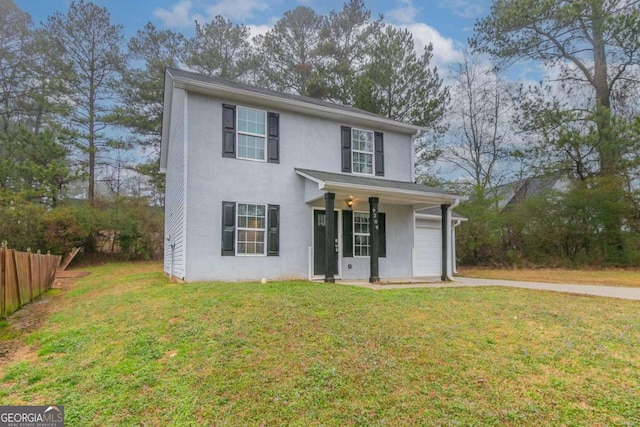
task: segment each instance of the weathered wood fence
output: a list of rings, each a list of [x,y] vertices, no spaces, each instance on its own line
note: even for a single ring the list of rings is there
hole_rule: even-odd
[[[51,288],[55,280],[55,275],[61,260],[61,256],[38,254],[27,252],[20,252],[3,247],[0,250],[0,317],[6,317]]]

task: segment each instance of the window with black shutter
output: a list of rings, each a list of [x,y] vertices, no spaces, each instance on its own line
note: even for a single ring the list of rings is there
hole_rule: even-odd
[[[279,114],[242,106],[223,104],[223,115],[222,119],[223,131],[222,153],[223,157],[235,158],[248,160],[265,161],[271,163],[279,163],[280,154],[279,145]]]
[[[279,114],[271,112],[267,112],[267,127],[268,131],[267,150],[267,161],[271,163],[279,163]]]
[[[222,201],[222,256],[235,256],[235,212],[236,202],[228,202]]]
[[[341,172],[367,175],[384,176],[384,136],[382,132],[376,132],[368,130],[353,128],[346,126],[341,126]]]
[[[236,107],[233,105],[223,104],[223,134],[222,153],[223,157],[236,157],[236,133],[235,129],[236,123]]]
[[[383,133],[379,132],[375,132],[375,136],[374,138],[375,142],[374,146],[375,154],[375,158],[374,162],[375,166],[375,176],[384,176],[384,152]]]
[[[351,127],[341,126],[341,147],[342,153],[341,157],[342,161],[342,172],[349,173],[352,171],[351,158]]]
[[[232,202],[224,201],[222,205],[222,256],[248,255],[279,256],[279,228],[280,222],[279,205],[269,205],[256,203]]]
[[[356,234],[358,238],[354,240],[354,212],[345,210],[343,213],[343,257],[354,257],[354,253],[358,256],[368,256],[370,239],[369,238],[371,230],[368,221],[369,212],[357,212],[358,222]],[[378,213],[379,223],[379,257],[386,257],[386,213]]]
[[[279,256],[279,229],[280,215],[279,211],[280,209],[279,205],[268,205],[268,225],[267,232],[268,230],[267,241],[267,256]]]

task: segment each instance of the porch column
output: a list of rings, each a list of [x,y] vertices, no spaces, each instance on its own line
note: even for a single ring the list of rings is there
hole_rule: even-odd
[[[448,220],[448,210],[450,206],[449,204],[441,204],[441,241],[442,245],[441,254],[442,263],[441,270],[441,281],[448,281],[448,241],[450,237],[450,223]]]
[[[370,254],[369,252],[370,260],[370,273],[369,282],[372,283],[379,282],[379,223],[378,208],[379,198],[377,197],[369,197],[370,215],[369,221],[370,227]]]
[[[335,193],[325,193],[324,197],[325,199],[325,269],[325,274],[324,283],[335,283],[334,271],[336,271],[335,258],[335,231],[336,225],[334,219],[334,207]]]

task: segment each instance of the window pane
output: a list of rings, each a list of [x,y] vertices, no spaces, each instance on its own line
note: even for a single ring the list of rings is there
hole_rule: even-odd
[[[353,155],[353,170],[355,173],[372,174],[373,172],[373,155],[371,154],[362,153],[354,152]]]
[[[238,254],[264,254],[265,244],[265,231],[260,231],[238,230]]]
[[[369,256],[370,235],[369,232],[369,213],[361,212],[354,212],[353,216],[354,226],[353,225],[354,233],[354,256]]]
[[[356,129],[352,129],[353,150],[364,151],[369,153],[373,153],[373,132],[369,131],[365,131]]]
[[[265,112],[263,111],[242,107],[237,107],[238,111],[238,130],[242,133],[249,133],[261,135],[265,135]]]
[[[238,157],[241,158],[264,160],[265,156],[265,138],[250,136],[242,134],[238,134]]]
[[[238,226],[237,238],[238,242],[237,249],[238,254],[264,254],[266,234],[266,206],[261,204],[238,203],[238,216],[237,220]]]
[[[369,256],[369,235],[354,235],[354,256]]]
[[[366,234],[369,233],[369,214],[356,212],[354,215],[354,233],[362,233]]]

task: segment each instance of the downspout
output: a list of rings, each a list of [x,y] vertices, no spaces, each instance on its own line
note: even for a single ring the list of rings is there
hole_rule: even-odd
[[[411,182],[415,182],[415,171],[418,154],[421,154],[422,150],[420,152],[416,152],[415,150],[414,143],[416,141],[421,137],[424,132],[421,130],[417,130],[411,141],[411,171],[410,180]]]
[[[455,199],[455,201],[451,204],[447,210],[447,219],[446,217],[448,231],[447,248],[447,252],[451,259],[451,264],[452,268],[450,270],[448,264],[446,269],[446,273],[447,280],[451,281],[455,281],[452,274],[453,267],[455,262],[453,257],[454,257],[452,249],[452,238],[453,236],[451,224],[451,213],[453,209],[457,207],[460,203],[460,199]]]
[[[452,227],[451,239],[452,249],[451,253],[452,261],[452,273],[454,274],[458,274],[457,268],[456,255],[456,248],[455,229],[463,222],[460,220],[456,220]]]

